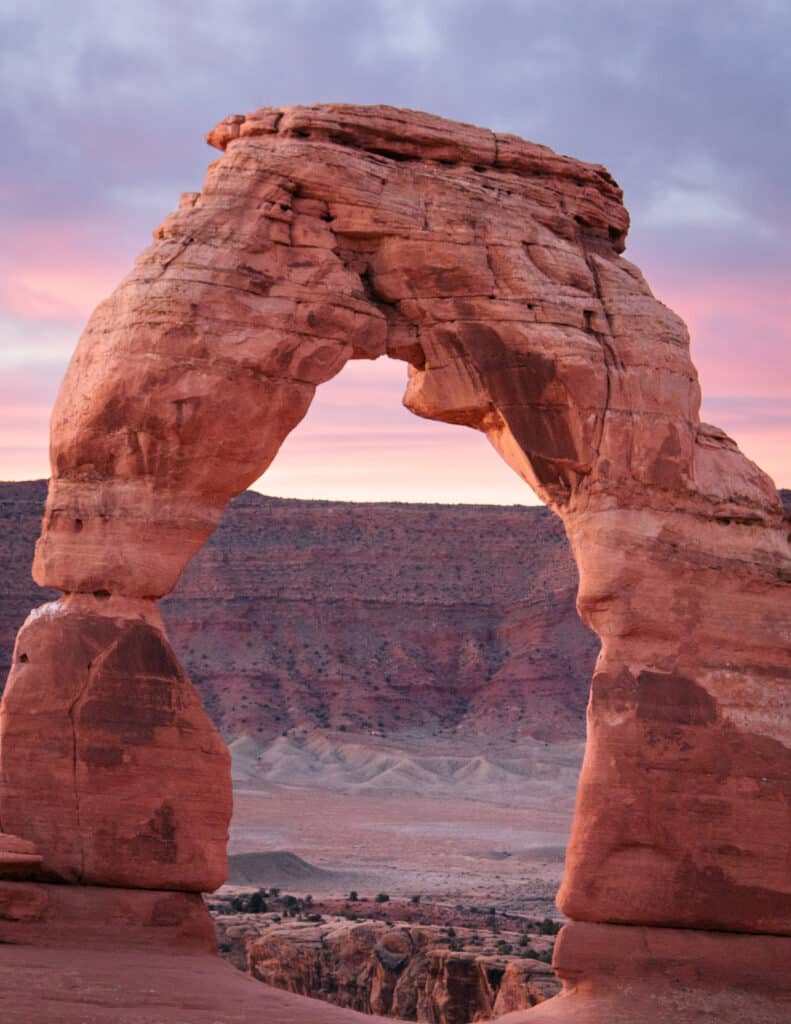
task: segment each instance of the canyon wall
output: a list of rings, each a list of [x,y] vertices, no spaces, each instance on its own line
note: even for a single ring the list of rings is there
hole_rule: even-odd
[[[402,505],[283,500],[248,492],[230,502],[215,533],[188,566],[161,608],[170,638],[215,725],[227,741],[249,733],[263,743],[291,729],[327,729],[415,736],[429,753],[433,734],[451,733],[467,737],[472,751],[477,739],[530,736],[547,741],[584,739],[584,714],[598,641],[575,614],[577,572],[560,521],[545,509],[532,507]],[[7,582],[0,603],[0,672],[10,664],[15,629],[29,607],[56,597],[30,580],[30,564],[46,493],[46,482],[0,484],[0,552]]]

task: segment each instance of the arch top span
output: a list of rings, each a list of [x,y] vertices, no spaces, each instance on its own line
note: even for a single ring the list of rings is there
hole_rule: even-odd
[[[148,597],[164,595],[216,524],[225,502],[260,476],[309,406],[316,386],[337,374],[348,359],[390,355],[410,364],[405,403],[415,414],[482,429],[502,456],[550,506],[562,512],[598,504],[693,503],[699,498],[692,458],[716,446],[720,460],[730,451],[708,434],[699,446],[699,391],[683,322],[653,297],[639,270],[620,255],[629,221],[618,186],[604,168],[556,155],[546,147],[432,116],[389,107],[322,106],[262,110],[225,119],[206,138],[225,153],[209,168],[202,192],[184,194],[179,210],[167,217],[127,278],[93,314],[70,365],[52,418],[52,487],[34,571],[38,582],[70,592],[104,590]],[[771,505],[771,487],[754,472],[749,497]]]

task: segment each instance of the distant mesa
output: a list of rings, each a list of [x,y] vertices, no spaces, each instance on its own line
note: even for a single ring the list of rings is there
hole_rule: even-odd
[[[328,883],[334,881],[340,882],[345,873],[323,869],[311,864],[290,851],[266,851],[230,855],[228,859],[228,884],[302,888],[313,883]]]

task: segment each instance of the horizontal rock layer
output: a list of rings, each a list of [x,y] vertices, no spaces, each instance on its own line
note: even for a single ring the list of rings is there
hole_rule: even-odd
[[[43,947],[70,947],[82,950],[106,949],[114,946],[190,954],[207,954],[216,951],[216,942],[211,918],[200,897],[193,894],[135,889],[73,885],[60,885],[0,880],[0,942]]]
[[[515,1008],[533,1006],[555,995],[560,987],[549,964],[530,958],[519,959],[443,949],[437,945],[438,931],[423,927],[395,927],[382,923],[332,923],[324,924],[286,924],[248,935],[244,941],[244,968],[253,976],[270,985],[360,1011],[410,1021],[430,1021],[436,1024],[460,1024],[497,1017]],[[227,943],[234,926],[222,923],[220,940]]]
[[[487,738],[535,737],[544,740],[582,740],[589,682],[599,644],[576,616],[576,569],[560,520],[544,508],[342,503],[280,500],[248,492],[229,503],[218,528],[161,606],[171,643],[200,694],[213,722],[228,741],[247,734],[264,743],[291,729],[346,729],[348,738],[375,730],[395,739],[405,733],[422,739],[425,754],[431,754],[432,732],[464,735],[467,754],[479,752]],[[30,607],[50,596],[26,582],[45,494],[45,485],[0,485],[0,554],[5,560],[8,588],[5,606],[0,600],[0,664],[10,664],[14,633]]]

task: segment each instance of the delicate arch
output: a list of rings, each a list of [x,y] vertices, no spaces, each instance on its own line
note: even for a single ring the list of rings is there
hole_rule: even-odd
[[[80,596],[75,615],[122,615],[165,594],[212,530],[226,502],[260,476],[308,407],[315,389],[353,358],[395,357],[409,363],[405,402],[416,414],[482,429],[502,456],[563,519],[580,569],[579,612],[603,639],[589,706],[589,736],[560,907],[575,920],[791,934],[791,885],[786,848],[791,776],[791,654],[781,639],[788,620],[791,565],[782,511],[772,483],[721,431],[699,422],[699,390],[683,322],[653,296],[638,269],[621,256],[628,224],[619,188],[604,168],[575,161],[511,136],[386,107],[317,106],[266,110],[226,119],[207,138],[225,154],[210,167],[202,193],[186,194],[122,285],[95,311],[74,355],[51,422],[53,478],[35,565],[37,582]],[[3,742],[0,825],[24,832],[26,812],[13,802],[13,751]],[[6,701],[6,734],[25,706]],[[46,850],[52,836],[42,824],[33,838]]]

